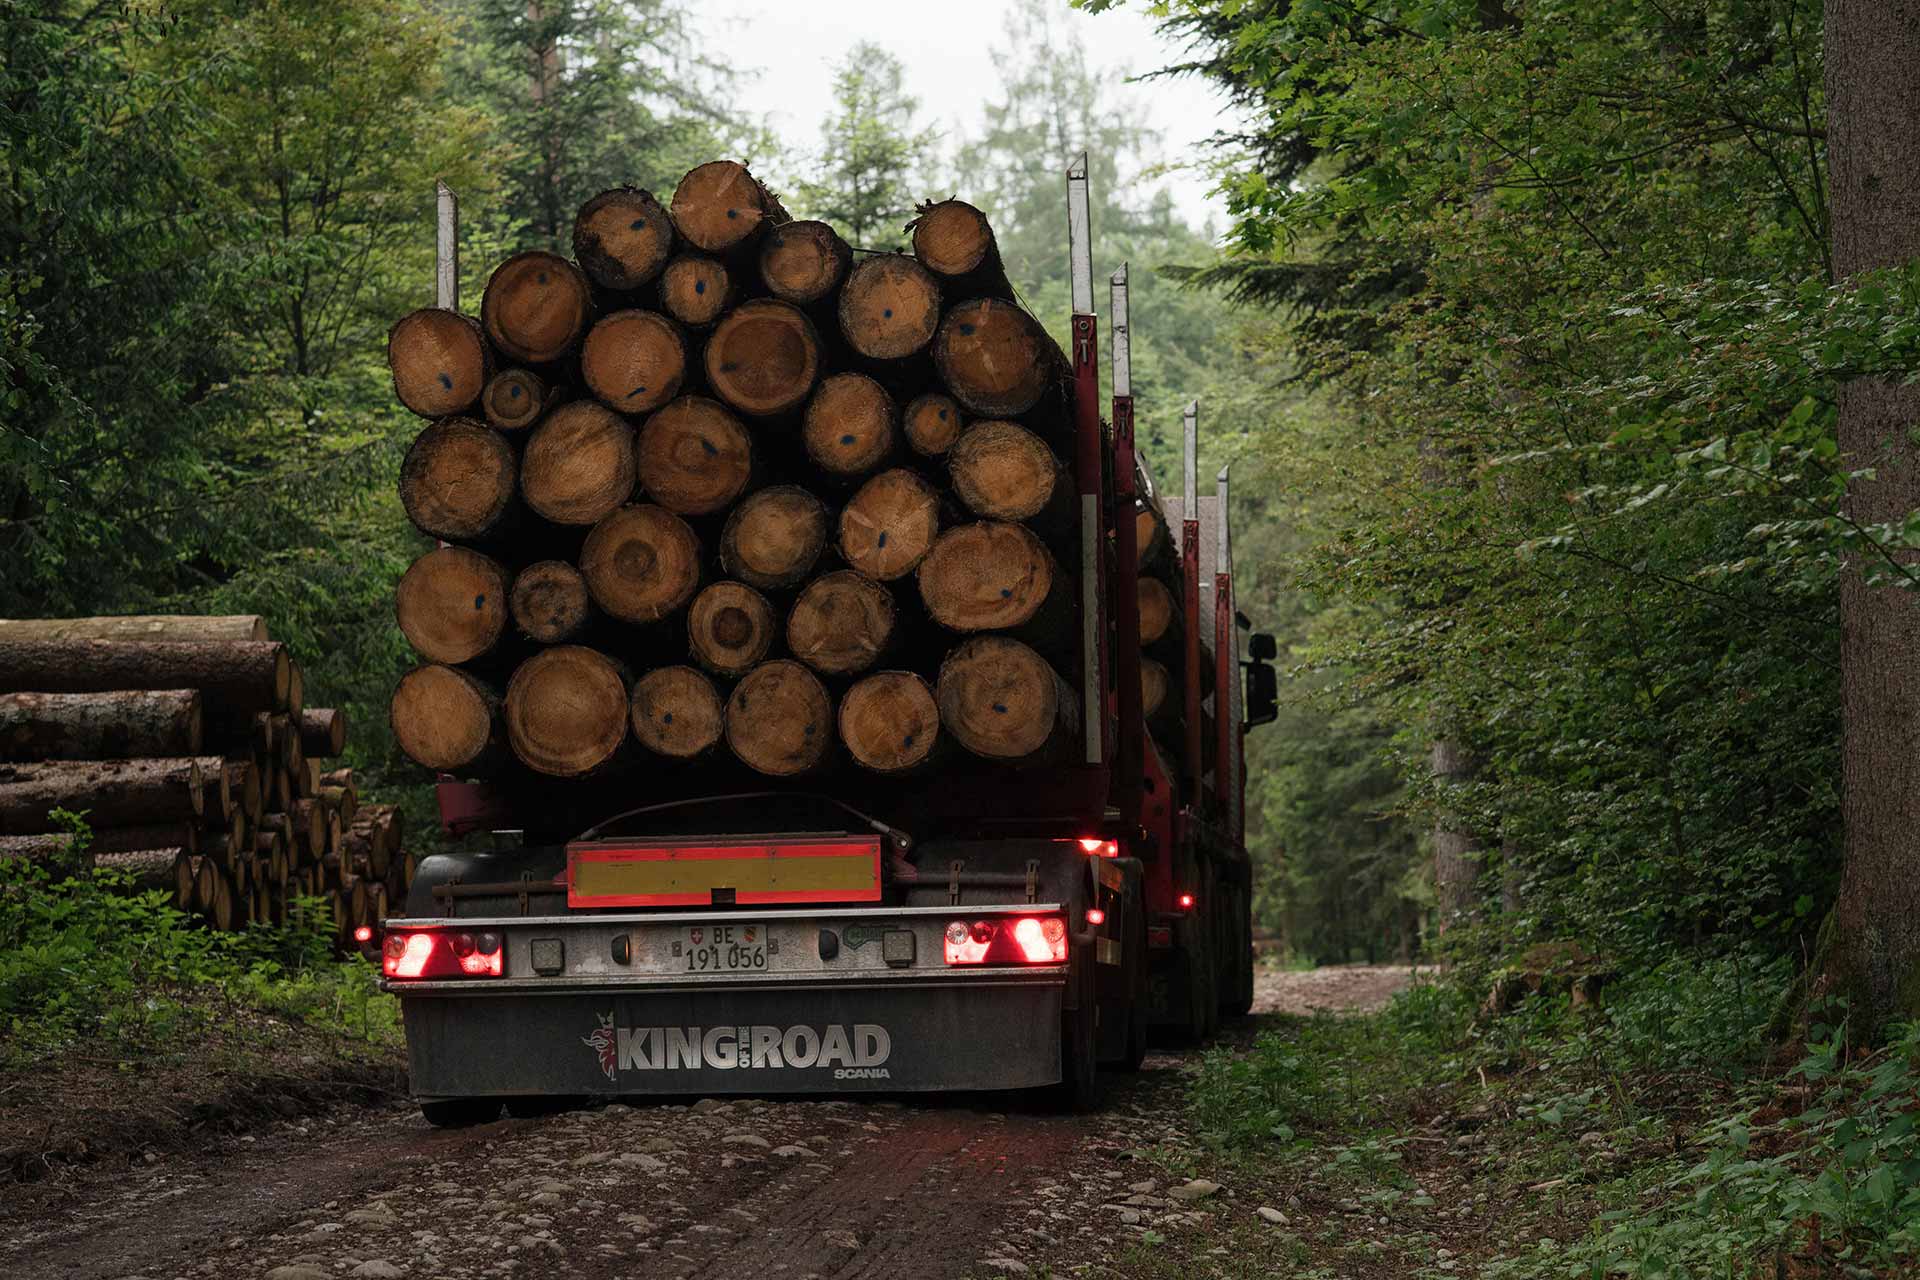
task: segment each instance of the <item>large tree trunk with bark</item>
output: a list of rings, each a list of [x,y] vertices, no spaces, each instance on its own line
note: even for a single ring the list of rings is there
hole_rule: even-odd
[[[1484,894],[1480,882],[1481,860],[1484,842],[1452,804],[1443,803],[1442,816],[1437,820],[1431,836],[1432,841],[1439,930],[1443,933],[1455,925],[1469,923],[1478,918]],[[1452,791],[1472,781],[1478,769],[1472,754],[1452,735],[1441,736],[1431,745],[1430,772],[1443,791]]]
[[[222,730],[244,733],[255,712],[285,709],[288,702],[292,670],[285,647],[275,642],[202,640],[177,642],[0,640],[0,692],[100,693],[124,690],[199,690],[205,722]]]
[[[0,642],[14,640],[66,641],[83,640],[166,641],[266,641],[269,637],[266,622],[260,615],[193,616],[189,615],[132,615],[65,619],[0,619]]]
[[[60,694],[27,692],[0,695],[0,760],[104,759],[200,755],[203,735],[200,695],[195,689]]]
[[[49,814],[57,808],[84,814],[90,825],[127,825],[197,819],[204,813],[206,780],[198,761],[189,757],[122,761],[68,761],[26,764],[0,764],[0,832],[22,835],[59,829]]]
[[[401,631],[417,653],[427,661],[454,664],[465,663],[490,651],[505,630],[508,614],[507,574],[497,560],[467,548],[445,545],[423,555],[408,568],[395,589],[395,613]],[[316,752],[309,747],[309,755],[332,755],[338,751]]]

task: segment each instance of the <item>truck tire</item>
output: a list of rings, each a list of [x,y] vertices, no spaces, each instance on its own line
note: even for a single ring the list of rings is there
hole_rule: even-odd
[[[492,1122],[500,1116],[501,1102],[498,1098],[475,1097],[433,1100],[420,1102],[419,1109],[424,1119],[433,1127],[447,1129],[464,1128]]]
[[[1061,1063],[1062,1079],[1056,1087],[1058,1109],[1073,1112],[1088,1112],[1097,1109],[1101,1100],[1102,1084],[1098,1071],[1097,1053],[1098,1049],[1094,1001],[1082,1000],[1080,1008],[1065,1011],[1063,1015]]]
[[[1223,1012],[1230,1018],[1244,1018],[1250,1011],[1254,998],[1254,962],[1251,927],[1251,897],[1249,889],[1243,888],[1237,892],[1233,921],[1233,959],[1229,972],[1234,975],[1234,988],[1231,998],[1226,1002]]]
[[[1131,1073],[1141,1068],[1149,1048],[1149,1014],[1144,981],[1137,981],[1127,1006],[1128,1026],[1126,1054],[1116,1065],[1118,1070]],[[1131,953],[1128,959],[1130,972],[1142,976],[1148,963],[1145,916],[1142,904],[1136,896],[1129,904],[1135,925],[1128,943]]]
[[[1197,913],[1185,919],[1181,942],[1181,953],[1188,1003],[1186,1026],[1181,1029],[1182,1037],[1188,1044],[1201,1045],[1208,1039],[1217,1023],[1217,1002],[1211,939],[1203,915]]]
[[[532,1095],[506,1098],[505,1107],[508,1115],[516,1119],[535,1119],[558,1114],[578,1107],[584,1099],[565,1095]]]

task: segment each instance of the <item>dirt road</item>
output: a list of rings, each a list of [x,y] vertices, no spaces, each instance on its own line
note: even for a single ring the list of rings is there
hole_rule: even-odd
[[[1107,1107],[1092,1116],[1058,1116],[996,1096],[899,1102],[704,1100],[693,1105],[611,1106],[454,1132],[431,1131],[408,1106],[354,1107],[78,1187],[51,1203],[43,1187],[30,1214],[0,1203],[0,1275],[100,1280],[187,1278],[293,1280],[399,1276],[742,1277],[952,1277],[1024,1272],[1107,1257],[1126,1224],[1166,1233],[1202,1229],[1223,1217],[1257,1223],[1259,1207],[1224,1187],[1182,1185],[1139,1157],[1150,1147],[1182,1144],[1181,1078],[1192,1054],[1155,1054],[1140,1075],[1115,1078]],[[1259,1009],[1299,1009],[1312,1002],[1370,1004],[1407,978],[1404,970],[1335,982],[1299,974],[1263,973]],[[1225,1260],[1220,1275],[1256,1274]]]

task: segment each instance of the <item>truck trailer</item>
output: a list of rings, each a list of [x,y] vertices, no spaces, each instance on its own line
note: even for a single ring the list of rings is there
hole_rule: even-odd
[[[1076,723],[1071,754],[1014,769],[955,751],[935,771],[892,778],[850,773],[795,780],[746,779],[654,761],[588,782],[437,780],[442,827],[472,847],[423,859],[403,909],[368,943],[403,1011],[413,1094],[434,1125],[466,1125],[597,1096],[1050,1090],[1068,1107],[1093,1105],[1102,1069],[1135,1070],[1155,1035],[1196,1043],[1252,1002],[1251,867],[1245,840],[1243,734],[1274,717],[1273,642],[1236,611],[1227,471],[1199,494],[1197,404],[1185,406],[1182,492],[1162,496],[1135,450],[1125,267],[1111,275],[1112,412],[1102,417],[1085,156],[1066,168],[1072,312],[1067,367],[1077,585],[1069,660]],[[1165,554],[1177,622],[1160,642],[1184,648],[1169,665],[1143,655],[1137,566]],[[439,306],[457,310],[457,209],[441,188]],[[1146,668],[1178,671],[1177,687],[1155,691],[1178,740],[1150,729]]]

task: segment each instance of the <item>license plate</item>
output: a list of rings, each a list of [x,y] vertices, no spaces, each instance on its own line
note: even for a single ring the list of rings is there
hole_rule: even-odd
[[[768,968],[766,930],[761,924],[726,924],[685,928],[676,950],[685,971],[695,973],[756,971],[763,972]]]

